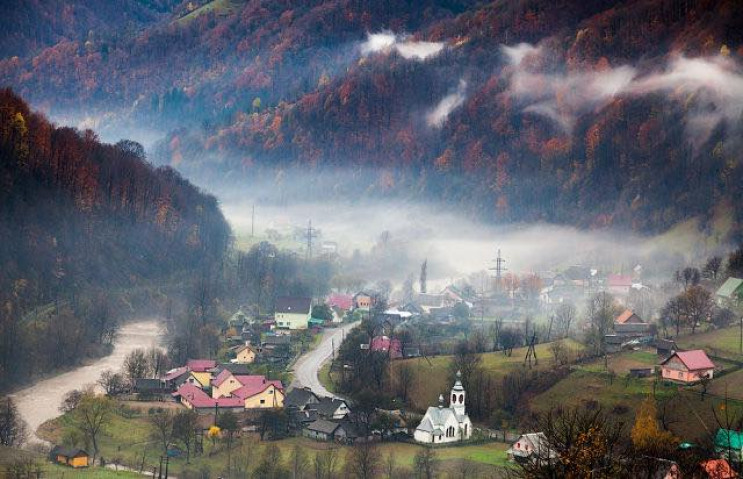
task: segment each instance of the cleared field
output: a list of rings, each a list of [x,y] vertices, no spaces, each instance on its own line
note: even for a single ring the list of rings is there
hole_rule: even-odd
[[[710,393],[720,397],[727,397],[743,401],[743,370],[739,370],[715,379],[709,385],[708,390]]]
[[[580,369],[591,372],[602,372],[610,370],[621,376],[628,374],[631,368],[646,368],[659,364],[659,357],[653,352],[642,350],[637,351],[628,351],[612,354],[607,357],[606,361],[602,358],[580,366]]]
[[[422,410],[431,405],[437,404],[439,394],[447,393],[451,387],[449,376],[449,366],[451,362],[452,356],[436,356],[428,359],[420,358],[395,361],[392,364],[393,375],[396,369],[408,365],[413,368],[414,376],[410,389],[411,405],[418,410]],[[478,355],[481,359],[483,368],[494,377],[501,377],[511,372],[525,371],[530,369],[524,364],[527,348],[516,348],[510,357],[501,352],[484,353]],[[554,367],[555,363],[553,356],[550,350],[550,343],[545,343],[536,346],[538,364],[531,367],[537,370],[548,370]],[[570,356],[574,357],[584,348],[578,343],[571,340],[565,340],[565,346]]]
[[[686,349],[705,349],[710,355],[717,355],[739,359],[743,359],[740,348],[740,327],[731,327],[703,333],[681,337],[676,341],[679,347]]]

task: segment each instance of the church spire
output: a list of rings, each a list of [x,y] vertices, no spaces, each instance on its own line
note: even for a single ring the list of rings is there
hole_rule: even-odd
[[[450,400],[450,408],[452,408],[457,415],[464,416],[466,413],[465,403],[466,393],[464,388],[461,382],[461,371],[457,371],[455,383],[451,391]]]

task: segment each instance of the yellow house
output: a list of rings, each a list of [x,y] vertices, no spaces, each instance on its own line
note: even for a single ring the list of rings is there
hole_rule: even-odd
[[[236,358],[235,362],[238,364],[249,364],[254,362],[256,357],[256,353],[250,345],[245,345],[236,350]]]
[[[274,318],[276,323],[277,328],[297,330],[302,329],[307,329],[309,320],[311,316],[311,298],[279,297],[276,301]]]
[[[71,449],[59,446],[56,446],[51,453],[52,458],[58,463],[70,466],[74,468],[88,467],[90,458],[88,454],[83,450],[79,449]]]
[[[187,367],[190,372],[188,382],[195,385],[194,380],[202,387],[209,387],[211,382],[212,376],[211,370],[216,367],[217,363],[213,360],[195,359],[197,360],[192,359],[187,361]]]
[[[217,398],[230,396],[234,391],[243,387],[244,386],[229,370],[225,369],[212,381],[212,398],[218,399]]]
[[[263,390],[251,396],[245,398],[245,409],[262,408],[279,408],[283,407],[284,399],[284,395],[283,390],[278,388],[275,384],[269,383],[269,385]]]

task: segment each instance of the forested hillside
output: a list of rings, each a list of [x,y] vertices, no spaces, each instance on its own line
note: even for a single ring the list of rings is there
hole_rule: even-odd
[[[226,177],[235,185],[309,180],[314,197],[399,197],[445,201],[464,214],[494,222],[548,221],[590,227],[628,227],[641,232],[663,231],[688,218],[739,215],[729,207],[741,194],[740,138],[743,109],[743,13],[736,0],[643,0],[578,2],[565,0],[380,2],[360,0],[293,2],[217,0],[175,5],[156,24],[115,41],[67,39],[35,54],[0,60],[0,81],[11,85],[53,113],[85,112],[80,116],[102,125],[145,125],[168,136],[155,147],[153,158],[194,178],[222,186]],[[308,195],[304,184],[287,191],[302,200]]]
[[[54,127],[40,114],[32,112],[24,101],[7,89],[0,91],[0,306],[0,374],[4,388],[35,373],[72,364],[111,340],[115,321],[135,305],[115,302],[116,292],[166,282],[177,272],[198,271],[222,259],[229,242],[230,230],[214,197],[205,195],[169,167],[155,168],[145,161],[140,145],[132,142],[109,145],[100,143],[93,132]]]

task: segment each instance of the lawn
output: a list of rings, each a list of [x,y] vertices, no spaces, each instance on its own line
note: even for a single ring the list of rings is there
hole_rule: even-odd
[[[439,394],[448,393],[452,385],[450,381],[449,366],[452,356],[439,356],[426,359],[420,358],[395,361],[392,364],[393,371],[408,364],[413,368],[414,376],[410,390],[411,405],[417,410],[422,411],[431,405],[436,404]],[[511,372],[529,370],[524,363],[527,347],[514,349],[511,356],[507,356],[502,352],[483,353],[478,355],[485,370],[495,377],[501,377]],[[548,370],[554,367],[555,363],[553,356],[550,350],[550,343],[536,345],[536,352],[539,363],[532,367],[538,370]],[[565,344],[572,359],[582,349],[582,345],[572,340],[566,340]]]
[[[641,403],[653,389],[653,379],[634,379],[615,377],[611,382],[608,375],[581,370],[576,370],[548,390],[532,399],[530,403],[533,410],[537,412],[545,412],[557,406],[568,407],[582,407],[591,406],[591,402],[595,400],[605,411],[611,413],[621,421],[633,421],[635,412]],[[656,387],[656,397],[661,398],[672,394],[676,391],[676,386],[659,383]]]
[[[116,414],[100,439],[100,453],[109,463],[115,461],[138,469],[144,457],[144,469],[150,471],[158,464],[161,451],[157,443],[151,439],[152,426],[148,423],[145,414],[129,418]],[[294,447],[299,446],[312,461],[316,453],[336,446],[340,452],[339,470],[343,464],[345,455],[351,448],[347,446],[339,446],[328,443],[315,441],[302,437],[294,437],[272,442],[261,441],[258,435],[250,433],[234,439],[232,454],[232,459],[252,457],[251,469],[257,465],[269,445],[277,445],[280,451],[283,461],[287,462]],[[487,466],[503,466],[506,462],[506,453],[507,445],[499,443],[482,444],[436,449],[436,453],[443,466],[455,464],[457,459],[465,459]],[[191,458],[191,463],[186,465],[185,456],[171,459],[169,467],[171,473],[177,476],[185,470],[198,471],[209,469],[213,473],[223,473],[227,462],[227,449],[225,440],[212,441],[204,439],[204,454]],[[415,455],[423,448],[415,444],[394,442],[380,444],[380,452],[385,459],[392,451],[399,467],[409,467],[413,464]],[[66,420],[63,416],[47,423],[40,431],[41,436],[56,444],[64,434]],[[100,473],[89,477],[108,477],[115,472],[91,468],[89,474]],[[72,473],[72,469],[62,468],[62,472]],[[48,465],[56,471],[58,466]]]
[[[743,359],[743,356],[740,351],[740,328],[736,326],[692,335],[684,336],[677,339],[676,342],[680,348],[689,349],[705,349],[709,354],[717,356],[729,357],[735,359]]]
[[[659,357],[653,352],[642,350],[637,351],[626,351],[608,355],[605,362],[604,358],[599,358],[592,362],[581,365],[579,369],[594,373],[610,370],[621,376],[627,375],[632,368],[645,368],[659,364]]]

